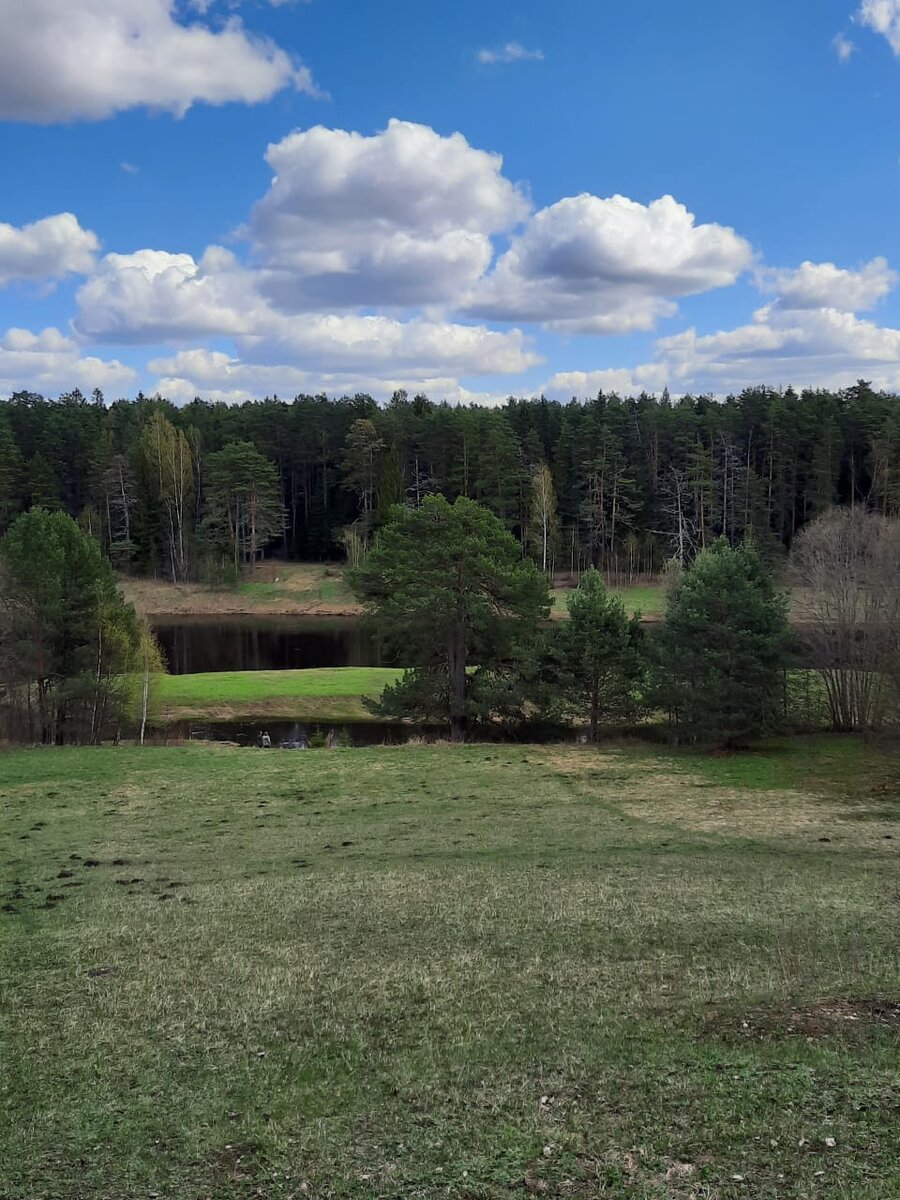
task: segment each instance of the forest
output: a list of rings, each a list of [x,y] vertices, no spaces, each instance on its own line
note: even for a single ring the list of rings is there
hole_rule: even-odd
[[[338,399],[302,395],[289,402],[276,397],[231,406],[199,400],[178,408],[160,396],[106,402],[102,394],[67,393],[55,400],[21,391],[0,404],[0,534],[31,505],[64,510],[97,537],[117,570],[178,579],[227,579],[264,553],[297,560],[358,559],[361,551],[396,502],[417,507],[428,494],[471,498],[493,512],[546,573],[578,573],[593,564],[613,583],[657,572],[671,559],[685,565],[720,536],[735,545],[750,538],[766,559],[776,562],[800,528],[835,504],[900,515],[900,399],[862,382],[842,391],[753,388],[727,398],[599,395],[588,402],[511,398],[501,407],[455,407],[399,392],[383,407],[366,394]]]

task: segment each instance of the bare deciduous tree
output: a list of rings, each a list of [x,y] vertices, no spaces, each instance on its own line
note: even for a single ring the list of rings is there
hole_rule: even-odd
[[[669,470],[661,488],[661,511],[668,519],[668,526],[671,531],[668,535],[672,549],[672,556],[680,568],[686,566],[696,556],[700,543],[700,530],[691,510],[691,484],[685,472],[673,466]]]
[[[791,554],[792,580],[799,591],[797,603],[802,636],[825,683],[833,726],[838,730],[870,729],[885,721],[900,669],[900,521],[855,508],[829,510],[798,535]]]
[[[531,472],[532,482],[530,537],[536,558],[540,561],[542,571],[546,574],[552,573],[555,547],[558,532],[557,504],[552,475],[545,463],[534,465]]]

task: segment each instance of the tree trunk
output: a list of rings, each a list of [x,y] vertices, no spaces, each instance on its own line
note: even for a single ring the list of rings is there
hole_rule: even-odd
[[[447,650],[448,656],[448,668],[450,691],[450,709],[451,741],[456,742],[464,742],[466,733],[465,698],[466,672],[466,659],[464,631],[460,626],[450,633]]]
[[[140,733],[140,745],[144,746],[148,709],[149,683],[150,676],[149,667],[149,663],[145,658],[142,694],[142,711]]]

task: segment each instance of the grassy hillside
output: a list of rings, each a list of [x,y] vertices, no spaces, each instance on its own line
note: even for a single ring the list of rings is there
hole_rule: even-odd
[[[11,1200],[136,1197],[508,1197],[525,1195],[639,1197],[838,1197],[885,1200],[900,1193],[897,1088],[900,976],[897,929],[899,821],[896,762],[851,739],[813,739],[742,757],[705,758],[635,749],[430,747],[281,754],[207,747],[26,751],[0,756],[0,1062],[0,1191]]]
[[[140,612],[152,615],[203,615],[216,616],[239,615],[359,615],[360,609],[345,582],[343,566],[300,563],[262,563],[252,572],[249,578],[232,587],[211,588],[197,583],[173,584],[164,580],[142,579],[123,576],[118,581],[126,596]]]

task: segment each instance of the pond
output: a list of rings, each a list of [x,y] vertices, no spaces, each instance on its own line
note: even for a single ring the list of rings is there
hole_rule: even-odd
[[[315,723],[261,718],[254,722],[240,721],[214,721],[202,719],[176,721],[151,735],[151,741],[211,741],[241,746],[289,750],[305,750],[319,748],[401,745],[416,741],[435,741],[448,739],[449,731],[445,726],[374,720],[361,722]],[[585,742],[586,728],[555,726],[524,732],[518,740],[524,742]],[[474,740],[484,742],[507,740],[499,730],[492,732],[483,730]]]
[[[400,745],[415,740],[435,740],[447,737],[447,731],[438,725],[433,727],[401,722],[368,721],[333,724],[260,719],[255,722],[233,721],[185,720],[171,723],[164,734],[160,733],[154,740],[189,740],[223,742],[247,747],[262,746],[267,734],[271,748],[297,750],[328,746],[355,746]]]
[[[165,654],[169,673],[188,674],[222,671],[277,670],[331,667],[362,667],[395,665],[375,638],[357,618],[342,618],[273,616],[180,617],[157,617],[153,619],[154,632]]]

